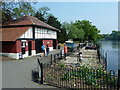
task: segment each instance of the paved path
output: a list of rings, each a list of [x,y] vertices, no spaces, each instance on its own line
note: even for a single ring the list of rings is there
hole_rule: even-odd
[[[51,58],[50,60],[50,54],[60,53],[60,50],[56,49],[56,50],[51,51],[48,57],[44,57],[44,58],[39,55],[34,56],[19,60],[7,61],[2,61],[2,88],[57,88],[55,87],[54,87],[46,85],[41,85],[32,81],[32,70],[36,69],[38,64],[37,59],[38,58],[40,58],[40,62],[42,63],[46,63],[50,62]]]
[[[27,58],[20,60],[6,61],[2,61],[2,88],[57,88],[55,87],[45,85],[41,85],[32,81],[32,75],[31,77],[32,73],[31,75],[32,69],[33,71],[36,67],[37,69],[37,58],[41,58],[40,57],[38,54],[37,56],[35,56]],[[55,54],[55,53],[59,52],[59,50],[55,50],[49,53],[51,54]],[[45,59],[43,60],[42,58],[41,62],[45,61]],[[46,59],[48,59],[47,56]]]

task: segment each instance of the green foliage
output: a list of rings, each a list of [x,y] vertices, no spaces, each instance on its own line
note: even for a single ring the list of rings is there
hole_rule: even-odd
[[[106,40],[120,40],[120,31],[117,31],[113,30],[111,34],[107,34],[102,37]]]
[[[66,74],[65,72],[61,78],[63,80],[68,80],[72,79],[79,78],[82,80],[84,79],[86,84],[89,85],[95,86],[99,87],[104,84],[110,85],[117,86],[117,79],[114,75],[110,75],[110,73],[109,73],[102,68],[100,67],[99,66],[98,70],[92,70],[92,69],[87,67],[84,65],[83,67],[82,65],[78,71],[75,70],[67,71],[66,70]],[[104,80],[100,82],[99,81],[99,80]]]
[[[100,30],[97,29],[96,26],[92,25],[90,21],[86,20],[82,20],[82,21],[79,20],[75,22],[74,25],[76,25],[78,29],[80,29],[84,30],[84,41],[87,41],[85,40],[90,41],[92,41],[90,40],[96,41],[102,37],[97,33],[100,33]]]
[[[86,80],[85,81],[87,85],[89,85],[96,86],[97,78],[97,76],[96,78],[94,74],[88,74],[84,77],[86,77]]]
[[[58,21],[58,19],[54,16],[51,14],[50,14],[47,19],[46,23],[47,23],[52,26],[60,30],[60,31],[62,31],[57,33],[58,39],[59,44],[60,43],[64,43],[67,39],[66,29],[61,25],[60,21]],[[64,35],[64,39],[63,37]]]
[[[79,29],[75,26],[73,22],[70,23],[70,24],[66,22],[65,21],[62,25],[66,30],[68,40],[69,39],[77,39],[75,38],[79,39],[83,39],[84,37],[84,30],[80,29]]]
[[[2,21],[3,23],[7,21],[15,19],[26,15],[26,14],[31,15],[33,15],[35,12],[35,8],[31,6],[31,3],[27,2],[2,2]]]
[[[90,21],[84,20],[80,21],[80,20],[76,21],[75,23],[71,22],[70,24],[66,22],[63,23],[63,25],[65,28],[67,32],[69,40],[70,39],[76,39],[84,41],[96,41],[101,39],[101,35],[99,34],[100,32],[101,31],[97,29],[96,26],[92,25]]]
[[[61,25],[59,21],[58,22],[57,18],[52,15],[51,15],[47,18],[47,22],[45,22],[52,26],[58,29],[60,29]]]
[[[47,11],[51,11],[49,10],[51,9],[45,6],[44,6],[40,8],[38,8],[40,9],[36,12],[34,16],[40,20],[44,22],[47,22],[49,14],[51,14]]]
[[[61,68],[65,68],[65,64],[61,62],[60,64],[59,62],[59,67]]]

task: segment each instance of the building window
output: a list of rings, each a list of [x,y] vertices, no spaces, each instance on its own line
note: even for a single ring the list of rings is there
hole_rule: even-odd
[[[21,45],[22,48],[25,48],[25,42],[22,42]]]
[[[46,43],[49,44],[49,42]]]

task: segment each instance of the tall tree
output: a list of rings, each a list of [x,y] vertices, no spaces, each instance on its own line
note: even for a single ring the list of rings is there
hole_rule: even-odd
[[[49,15],[46,22],[47,23],[52,26],[58,29],[61,29],[61,24],[57,19],[57,18],[52,15]]]
[[[47,22],[45,22],[52,26],[60,30],[60,31],[62,31],[57,33],[58,39],[59,44],[60,43],[64,43],[65,41],[66,39],[67,41],[67,37],[66,30],[61,24],[56,17],[55,17],[51,14],[50,14],[47,19]],[[64,35],[64,39],[63,37]]]
[[[120,40],[120,31],[113,30],[111,34],[109,34],[105,35],[104,39],[107,40]]]
[[[77,39],[81,40],[84,39],[84,30],[82,28],[78,28],[72,21],[70,24],[66,22],[64,22],[63,25],[66,29],[68,36],[69,39]]]
[[[84,35],[84,37],[85,35],[84,40],[91,40],[96,41],[98,37],[99,39],[100,37],[98,33],[100,33],[100,30],[97,29],[96,26],[92,25],[90,21],[86,20],[82,20],[82,21],[79,20],[75,22],[74,25],[76,25],[78,29],[83,29],[85,33]]]
[[[32,4],[28,2],[2,2],[2,21],[3,23],[10,20],[15,19],[19,17],[25,16],[26,14],[31,15],[32,15],[36,12],[34,10],[36,9],[30,5]]]
[[[46,22],[49,15],[49,12],[48,12],[50,9],[48,7],[44,6],[40,8],[39,9],[34,16],[40,20],[44,22]]]

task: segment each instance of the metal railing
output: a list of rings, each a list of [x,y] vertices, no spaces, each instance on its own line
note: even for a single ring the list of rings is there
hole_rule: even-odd
[[[86,66],[80,66],[80,67],[76,65],[76,67],[73,66],[69,64],[70,65],[66,65],[62,63],[58,63],[60,64],[53,64],[52,66],[48,66],[43,68],[43,82],[47,83],[47,84],[63,88],[78,89],[78,88],[83,89],[109,89],[113,90],[117,89],[117,76],[116,78],[115,73],[112,69],[110,72],[111,73],[104,71],[106,70],[101,70],[97,69],[97,70],[90,68],[92,69],[88,68],[84,67]],[[43,64],[43,66],[47,66],[45,65]]]
[[[42,84],[44,82],[50,85],[56,86],[57,87],[73,89],[89,89],[87,90],[91,89],[91,90],[95,89],[95,90],[99,89],[102,90],[100,89],[109,90],[119,90],[120,88],[120,71],[118,71],[118,76],[115,76],[115,72],[112,70],[109,72],[105,71],[107,70],[102,69],[98,69],[96,70],[92,68],[88,68],[84,66],[80,66],[79,64],[74,65],[70,64],[59,63],[59,59],[60,61],[63,57],[64,59],[64,55],[62,55],[62,51],[60,51],[60,53],[53,55],[51,53],[51,58],[50,63],[40,63],[39,61],[39,64],[41,68],[41,79],[40,83]]]

